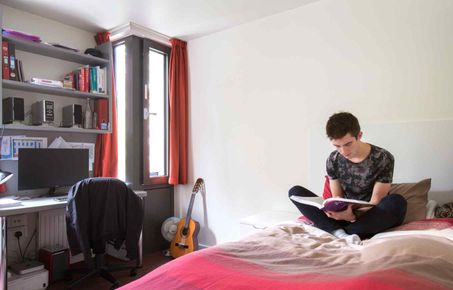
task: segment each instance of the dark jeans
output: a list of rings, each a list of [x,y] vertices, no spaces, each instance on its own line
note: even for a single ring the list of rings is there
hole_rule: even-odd
[[[358,234],[362,239],[369,238],[375,234],[396,226],[401,225],[405,217],[407,205],[405,198],[398,194],[392,194],[385,197],[375,206],[361,215],[355,222],[340,221],[330,218],[321,210],[313,206],[298,203],[292,200],[291,200],[305,217],[311,220],[315,226],[330,233],[341,228],[348,234]],[[289,191],[289,196],[295,195],[298,196],[312,196],[316,195],[304,187],[298,186],[294,186]]]

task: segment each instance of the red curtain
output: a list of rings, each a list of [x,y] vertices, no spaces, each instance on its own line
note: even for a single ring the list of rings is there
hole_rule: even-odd
[[[112,77],[112,93],[111,97],[112,109],[111,127],[112,133],[106,134],[98,134],[96,142],[95,153],[94,176],[99,177],[117,177],[118,171],[118,152],[117,135],[116,112],[115,80],[114,75],[113,66],[111,67]],[[98,100],[96,103],[96,110],[98,114],[98,124],[104,120],[103,116],[108,116],[108,102],[105,100]],[[110,41],[110,34],[106,32],[96,34],[95,38],[98,45]]]
[[[169,138],[170,151],[169,158],[169,184],[187,184],[188,160],[188,79],[187,46],[186,42],[176,39],[171,39],[172,48],[170,56],[169,79],[169,115],[170,113]]]

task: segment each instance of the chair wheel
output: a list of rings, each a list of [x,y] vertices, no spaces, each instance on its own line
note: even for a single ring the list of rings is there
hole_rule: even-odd
[[[130,275],[131,277],[135,277],[137,275],[137,271],[134,267],[132,270],[131,268]]]

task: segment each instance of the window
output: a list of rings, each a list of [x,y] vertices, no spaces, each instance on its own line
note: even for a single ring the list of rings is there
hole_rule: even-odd
[[[151,42],[146,40],[144,43],[144,59],[146,63],[144,67],[144,141],[144,181],[151,183],[162,183],[162,178],[165,178],[165,183],[168,179],[168,85],[168,65],[169,51],[160,50],[158,46]]]
[[[117,106],[117,119],[118,141],[118,178],[126,182],[126,139],[125,135],[126,129],[125,125],[126,123],[126,109],[118,109],[119,108],[125,108],[126,92],[125,88],[126,82],[126,47],[124,42],[119,44],[114,47],[114,52],[115,60],[114,58],[115,80],[116,98]]]
[[[164,45],[142,38],[132,36],[114,44],[115,81],[117,102],[118,146],[118,177],[123,180],[135,184],[167,184],[168,180],[168,67],[170,48]]]

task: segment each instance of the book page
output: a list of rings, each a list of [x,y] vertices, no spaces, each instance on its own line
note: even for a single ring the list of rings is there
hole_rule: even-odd
[[[360,200],[352,199],[337,197],[331,197],[333,198],[329,198],[325,200],[324,199],[323,205],[325,205],[330,202],[335,201],[344,202],[349,204],[353,203],[354,204],[359,204],[372,206],[375,204],[368,203],[370,202]]]
[[[322,197],[310,197],[294,196],[294,195],[290,197],[290,198],[295,201],[302,204],[305,204],[317,207],[317,208],[321,208],[322,207],[321,203],[322,201]]]
[[[354,209],[362,207],[370,207],[375,205],[365,201],[345,198],[333,197],[335,198],[329,198],[324,201],[322,209],[320,210],[337,212],[346,210],[348,206],[352,204],[353,209]]]

